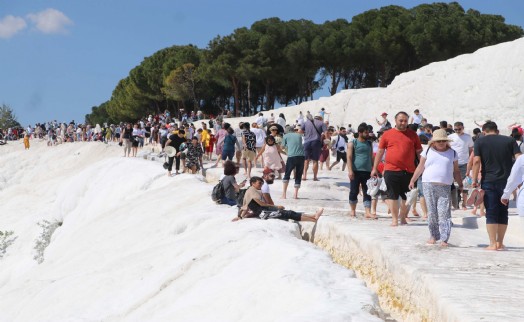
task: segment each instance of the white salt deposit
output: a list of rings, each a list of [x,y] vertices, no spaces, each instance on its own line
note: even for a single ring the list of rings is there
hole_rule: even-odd
[[[152,321],[374,321],[381,320],[368,312],[379,312],[377,297],[351,271],[333,263],[329,255],[302,239],[296,224],[275,220],[246,220],[234,223],[230,221],[236,214],[236,209],[214,204],[209,197],[212,186],[203,182],[203,177],[186,174],[169,179],[159,163],[138,158],[123,158],[121,147],[99,143],[78,143],[49,147],[33,140],[31,149],[25,152],[21,141],[1,147],[0,182],[0,230],[14,231],[16,239],[0,262],[0,321],[105,321],[109,320]],[[53,234],[41,265],[33,260],[35,243],[43,229],[36,224],[43,220],[63,222]]]
[[[324,97],[314,101],[305,102],[297,106],[284,107],[272,111],[277,117],[280,112],[284,114],[289,125],[294,123],[299,113],[309,111],[314,115],[323,107],[331,114],[326,117],[332,125],[345,126],[351,123],[355,129],[362,121],[377,127],[375,119],[384,112],[389,113],[389,120],[393,122],[393,115],[402,110],[411,115],[416,108],[434,125],[443,120],[452,123],[456,121],[464,122],[467,132],[478,126],[473,121],[481,123],[489,119],[497,122],[501,130],[516,122],[520,124],[524,123],[524,59],[524,37],[514,41],[480,49],[474,53],[462,55],[449,60],[430,64],[417,70],[399,75],[388,88],[373,88],[342,91],[331,97]],[[247,121],[254,118],[242,118]],[[265,116],[270,112],[264,112]]]

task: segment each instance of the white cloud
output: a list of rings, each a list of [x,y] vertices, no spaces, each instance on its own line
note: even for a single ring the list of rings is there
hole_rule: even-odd
[[[50,8],[37,13],[32,13],[27,15],[27,19],[34,23],[36,28],[43,33],[47,34],[60,33],[66,33],[67,31],[66,27],[73,24],[73,21],[71,20],[64,14],[62,12],[55,9]]]
[[[27,25],[24,19],[20,17],[16,17],[11,15],[7,15],[9,16],[6,16],[0,20],[0,38],[2,38],[6,39],[10,38],[20,31],[24,29]]]

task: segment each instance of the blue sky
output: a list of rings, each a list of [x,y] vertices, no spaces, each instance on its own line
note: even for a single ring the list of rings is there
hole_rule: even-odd
[[[13,108],[20,122],[25,125],[51,120],[84,122],[84,115],[90,112],[92,106],[98,105],[109,99],[116,84],[146,57],[163,48],[173,45],[194,44],[203,49],[214,36],[230,34],[235,28],[249,26],[255,21],[270,17],[278,17],[284,20],[297,19],[308,19],[318,23],[339,18],[350,20],[355,15],[370,9],[395,4],[410,8],[424,2],[420,1],[368,1],[268,0],[261,1],[233,0],[218,1],[116,0],[54,0],[48,1],[26,0],[22,1],[0,0],[0,104],[5,103]],[[459,2],[465,9],[474,8],[482,13],[499,14],[505,17],[507,23],[524,26],[524,1],[511,1],[472,0]],[[327,95],[327,88],[315,96]]]

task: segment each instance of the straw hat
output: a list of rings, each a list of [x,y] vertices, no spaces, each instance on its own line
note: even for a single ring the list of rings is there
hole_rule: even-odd
[[[433,143],[437,141],[452,141],[452,140],[448,138],[447,133],[444,129],[439,129],[433,132],[433,134],[432,139],[427,143],[429,144]]]

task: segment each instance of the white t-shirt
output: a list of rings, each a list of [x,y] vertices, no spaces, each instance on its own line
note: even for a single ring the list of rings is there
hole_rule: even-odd
[[[264,180],[264,182],[261,188],[261,192],[264,194],[270,194],[270,191],[269,186]]]
[[[420,114],[416,115],[418,114],[413,114],[412,116],[414,125],[415,124],[420,124],[422,122],[422,118],[423,118],[422,114],[418,113]]]
[[[347,143],[343,137],[339,136],[337,136],[336,138],[335,136],[334,142],[335,142],[333,146],[335,150],[339,152],[344,153],[347,151]],[[338,149],[341,148],[340,150]]]
[[[266,120],[263,116],[259,116],[256,120],[256,122],[258,125],[258,126],[262,127],[266,121]]]
[[[447,138],[451,139],[450,145],[452,149],[456,151],[458,155],[458,161],[459,165],[467,164],[469,160],[470,153],[468,148],[473,148],[474,144],[472,139],[470,135],[465,133],[459,136],[457,133],[453,133]]]
[[[443,152],[437,151],[430,147],[427,151],[421,154],[421,158],[426,158],[425,167],[422,177],[422,183],[436,183],[447,184],[451,185],[453,182],[453,168],[454,170],[453,162],[458,160],[457,153],[453,149],[449,149]]]
[[[266,136],[266,132],[264,130],[257,128],[252,128],[251,131],[252,132],[255,134],[256,138],[256,147],[258,148],[260,148],[264,145]]]

